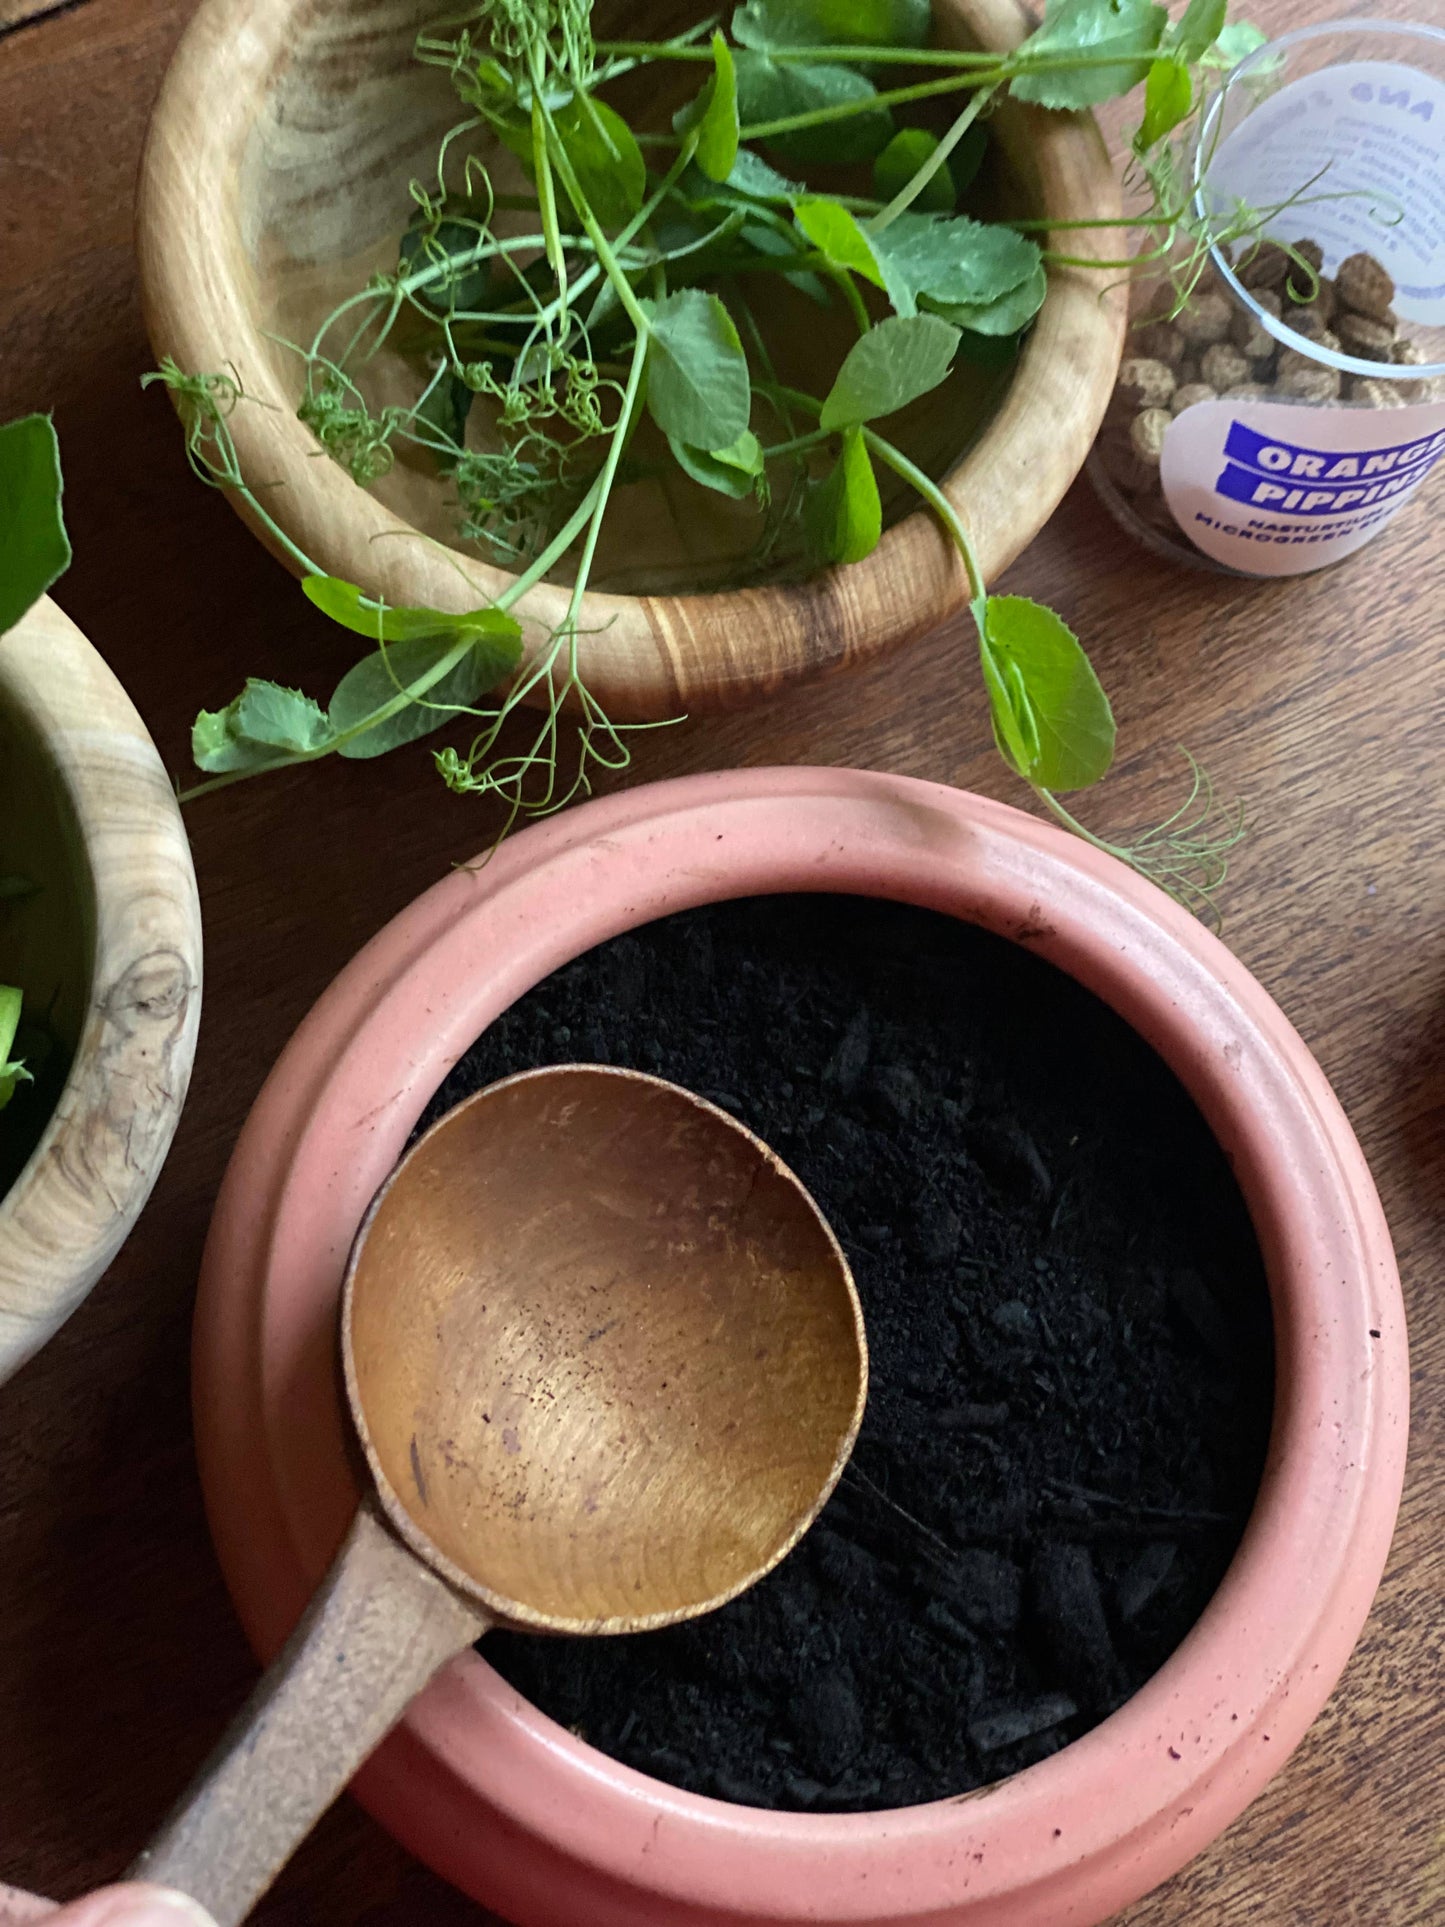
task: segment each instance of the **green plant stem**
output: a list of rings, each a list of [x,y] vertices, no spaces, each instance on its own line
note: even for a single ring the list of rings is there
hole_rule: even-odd
[[[951,67],[961,67],[996,64],[1000,56],[984,51],[892,47],[855,44],[768,48],[768,58],[778,62],[881,65],[886,64]],[[599,55],[633,58],[648,61],[680,60],[711,63],[710,48],[676,42],[598,41],[595,48]]]
[[[892,443],[864,424],[860,430],[867,448],[918,492],[940,517],[961,555],[969,581],[971,595],[976,601],[986,595],[986,589],[968,535],[954,506],[939,485]],[[777,393],[790,404],[816,417],[821,411],[821,403],[815,398],[787,386],[777,386]]]
[[[994,89],[979,91],[958,115],[933,152],[888,204],[867,223],[869,232],[881,233],[916,200],[946,161],[949,155],[993,98]]]
[[[940,486],[896,447],[865,425],[862,432],[866,447],[918,492],[940,518],[959,552],[964,564],[970,587],[971,605],[978,621],[977,605],[986,597],[987,591],[968,534],[956,509]]]
[[[956,92],[963,88],[993,89],[1021,76],[1033,77],[1058,72],[1071,74],[1084,69],[1120,66],[1120,54],[1072,55],[1051,59],[1021,59],[1017,56],[991,56],[990,63],[934,81],[926,81],[768,121],[742,126],[739,139],[744,143],[824,125],[866,113]],[[658,135],[650,137],[654,144],[673,144],[678,136]],[[866,58],[879,50],[854,50]],[[816,59],[815,49],[806,51]]]
[[[828,440],[835,431],[818,429],[782,442],[763,446],[763,457],[769,461],[808,451]]]
[[[852,274],[824,260],[820,264],[823,270],[839,289],[861,334],[866,333],[871,324],[867,310]]]
[[[320,760],[408,707],[457,667],[474,644],[469,638],[445,654],[425,674],[399,692],[395,699],[360,722],[311,751],[287,752],[275,761],[247,769],[224,773],[179,794],[182,804],[248,778],[302,763]],[[534,561],[497,596],[492,606],[506,612],[562,557],[600,507],[597,498],[601,480],[599,476],[573,514]],[[290,546],[309,574],[323,573],[298,550]],[[242,483],[236,486],[250,507],[255,505],[251,491]]]
[[[602,228],[583,193],[551,114],[537,94],[534,99],[540,108],[546,124],[548,154],[593,244],[599,260],[617,293],[620,303],[642,339],[650,337],[650,324]],[[698,137],[694,129],[689,135],[685,150],[689,155],[695,149]]]
[[[300,567],[304,574],[318,574],[325,573],[292,539],[266,511],[251,488],[241,478],[236,464],[234,481],[221,482],[221,486],[233,488],[243,501],[251,514],[262,526],[264,530]]]
[[[1136,852],[1127,847],[1114,844],[1094,833],[1070,812],[1055,793],[1032,782],[1030,788],[1053,816],[1065,827],[1091,846],[1123,862],[1141,874],[1148,874],[1140,865]]]
[[[558,287],[559,314],[565,316],[568,298],[565,250],[558,220],[553,175],[549,152],[550,117],[546,113],[542,96],[545,77],[539,53],[534,45],[530,62],[533,79],[533,97],[531,111],[531,128],[534,173],[546,244],[546,255]]]
[[[1009,77],[1009,71],[996,66],[987,70],[885,91],[853,101],[840,102],[794,115],[743,126],[740,131],[741,142],[765,141],[778,135],[825,125],[875,111],[956,92],[963,88],[993,87]]]
[[[575,669],[575,625],[589,578],[602,525],[640,390],[648,352],[648,334],[638,332],[618,422],[610,440],[602,470],[594,487],[599,493],[588,527],[564,623],[571,638]]]

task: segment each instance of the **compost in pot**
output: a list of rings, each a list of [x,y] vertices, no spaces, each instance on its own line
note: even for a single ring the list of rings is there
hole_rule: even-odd
[[[579,1058],[635,1066],[681,1082],[740,1116],[796,1168],[833,1224],[853,1264],[869,1327],[871,1396],[855,1458],[820,1523],[776,1574],[711,1618],[665,1632],[605,1642],[491,1637],[485,1657],[542,1710],[613,1757],[678,1786],[744,1804],[824,1812],[904,1806],[969,1791],[1045,1757],[1101,1720],[1153,1674],[1200,1615],[1236,1548],[1260,1478],[1271,1414],[1272,1338],[1263,1269],[1243,1201],[1216,1142],[1173,1074],[1126,1024],[1069,977],[1018,946],[933,912],[860,898],[756,898],[685,912],[600,945],[534,988],[492,1025],[439,1089],[424,1124],[476,1087],[531,1065]]]

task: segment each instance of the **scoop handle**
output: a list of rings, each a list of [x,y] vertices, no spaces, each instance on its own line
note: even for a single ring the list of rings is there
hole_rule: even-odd
[[[128,1875],[180,1889],[206,1906],[220,1927],[238,1927],[318,1819],[437,1671],[495,1623],[485,1610],[464,1600],[392,1535],[367,1497],[317,1594],[244,1708]]]

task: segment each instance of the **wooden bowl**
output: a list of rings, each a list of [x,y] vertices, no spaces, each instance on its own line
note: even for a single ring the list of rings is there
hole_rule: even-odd
[[[71,1061],[58,1100],[36,1148],[0,1202],[0,1384],[77,1308],[110,1263],[142,1208],[169,1147],[187,1089],[199,1020],[201,973],[200,915],[189,849],[171,784],[139,716],[103,659],[55,604],[43,598],[16,627],[0,637],[0,875],[19,874],[40,887],[22,906],[5,909],[2,976],[25,989],[28,1014],[39,1010]]]
[[[436,14],[435,0],[202,0],[163,85],[143,165],[137,218],[141,276],[152,345],[190,373],[232,369],[253,401],[230,416],[242,468],[285,533],[322,567],[396,603],[464,609],[498,594],[510,577],[446,543],[445,489],[400,461],[375,494],[359,488],[295,417],[303,367],[278,337],[308,340],[336,301],[395,260],[396,238],[410,211],[407,180],[433,171],[438,136],[458,115],[446,77],[411,60],[414,31]],[[588,686],[614,720],[644,720],[747,703],[798,679],[857,664],[931,629],[967,600],[960,558],[927,511],[896,521],[866,561],[798,581],[701,593],[588,594],[583,611]],[[1112,390],[1125,316],[1101,272],[1053,269],[1045,304],[990,420],[961,452],[970,430],[928,396],[914,424],[949,474],[946,489],[969,526],[986,580],[994,580],[1036,535],[1081,467]],[[993,120],[1015,196],[1059,220],[1106,217],[1119,211],[1118,185],[1093,120],[1006,104]],[[1016,45],[1031,25],[1016,0],[935,0],[943,40],[1003,49]],[[696,580],[695,528],[732,508],[694,488],[669,580]],[[562,619],[566,588],[543,583],[526,600],[533,647]],[[675,27],[689,9],[676,0],[628,0],[626,31]],[[1119,232],[1089,228],[1068,235],[1069,252],[1118,257]],[[621,545],[635,556],[664,547],[665,514],[655,514]]]

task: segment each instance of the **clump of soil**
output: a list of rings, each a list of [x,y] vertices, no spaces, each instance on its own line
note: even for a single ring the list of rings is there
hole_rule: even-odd
[[[598,1060],[664,1074],[740,1116],[796,1169],[830,1219],[854,1267],[869,1331],[872,1391],[855,1458],[816,1528],[771,1577],[714,1616],[678,1629],[606,1641],[489,1637],[484,1654],[531,1702],[608,1754],[678,1786],[745,1804],[829,1812],[912,1804],[968,1791],[1045,1757],[1107,1716],[1160,1666],[1206,1606],[1236,1547],[1260,1478],[1271,1412],[1272,1336],[1263,1268],[1242,1200],[1220,1150],[1174,1076],[1132,1031],[1079,985],[1023,949],[934,913],[857,898],[748,898],[675,916],[589,951],[504,1012],[443,1084],[425,1121],[498,1076],[549,1062]]]

